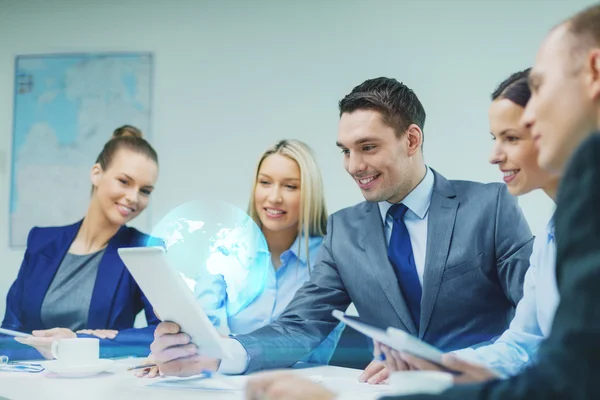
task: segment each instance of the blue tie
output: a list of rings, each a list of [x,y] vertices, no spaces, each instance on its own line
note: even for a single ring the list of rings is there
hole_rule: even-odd
[[[414,322],[418,328],[420,321],[420,307],[422,291],[417,272],[409,234],[403,218],[408,209],[405,205],[401,204],[395,204],[389,209],[388,213],[392,216],[394,220],[392,232],[388,248],[388,259],[395,268],[401,290]]]

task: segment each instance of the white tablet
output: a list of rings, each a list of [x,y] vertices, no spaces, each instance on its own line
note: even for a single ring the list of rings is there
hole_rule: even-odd
[[[442,351],[411,335],[403,331],[393,328],[388,328],[387,331],[371,326],[357,320],[356,317],[346,316],[341,310],[334,310],[332,313],[334,317],[360,332],[371,338],[396,350],[412,354],[423,359],[430,361],[439,365],[441,362]]]
[[[2,334],[17,337],[32,337],[32,335],[30,334],[25,333],[17,331],[1,328],[0,329],[0,334]]]
[[[441,363],[441,358],[444,353],[435,347],[400,329],[389,327],[386,332],[395,345],[394,348],[414,355],[426,360],[439,364]]]
[[[438,349],[408,333],[399,329],[391,327],[387,327],[387,333],[392,339],[396,345],[404,347],[406,352],[413,354],[423,359],[428,360],[437,364],[448,370],[450,372],[454,372],[441,365],[441,358],[442,352]],[[490,366],[482,364],[478,361],[468,359],[464,359],[471,364],[478,365],[487,369],[503,379],[508,377],[504,373]]]
[[[181,326],[181,330],[190,336],[191,340],[198,348],[198,354],[209,357],[221,359],[232,358],[224,343],[226,339],[221,337],[175,268],[169,264],[165,251],[162,247],[135,247],[118,249],[118,253],[129,271],[162,320],[174,322]]]

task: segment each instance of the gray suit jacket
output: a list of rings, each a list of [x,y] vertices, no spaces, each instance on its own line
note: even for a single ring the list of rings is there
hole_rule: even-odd
[[[364,202],[336,213],[329,218],[327,234],[317,259],[312,277],[298,292],[278,320],[254,332],[236,337],[246,350],[249,357],[248,372],[264,369],[290,367],[320,344],[337,324],[331,313],[333,309],[344,310],[353,301],[362,321],[383,329],[392,326],[406,331],[445,351],[449,351],[486,342],[500,335],[508,326],[517,303],[521,299],[523,280],[532,250],[532,235],[516,199],[508,193],[503,184],[486,184],[464,181],[449,181],[434,171],[435,180],[428,217],[428,231],[421,311],[420,326],[415,326],[403,298],[394,269],[388,260],[383,224],[377,203]]]

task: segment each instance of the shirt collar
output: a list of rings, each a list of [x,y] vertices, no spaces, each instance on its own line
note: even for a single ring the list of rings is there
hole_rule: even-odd
[[[431,201],[431,197],[434,185],[434,177],[433,173],[429,167],[426,167],[426,174],[422,181],[400,202],[403,204],[414,214],[421,219],[424,219],[428,211]],[[378,203],[379,208],[382,220],[385,223],[388,211],[393,204],[386,201]]]
[[[307,251],[306,246],[303,234],[297,236],[295,240],[291,246],[288,250],[282,253],[281,257],[282,261],[290,261],[291,257],[300,261],[305,265],[307,261],[306,256]],[[322,237],[316,236],[310,236],[308,239],[308,252],[311,253],[314,249],[320,245],[322,241]],[[300,254],[298,254],[299,247],[300,245]]]

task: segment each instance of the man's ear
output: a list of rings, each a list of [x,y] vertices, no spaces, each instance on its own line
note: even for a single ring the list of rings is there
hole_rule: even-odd
[[[589,88],[591,97],[595,100],[600,99],[600,48],[596,48],[589,52],[587,60],[587,65],[589,72]]]
[[[423,134],[421,129],[415,124],[411,124],[408,128],[405,133],[408,144],[408,150],[409,156],[413,156],[416,152],[420,150],[423,142]]]

